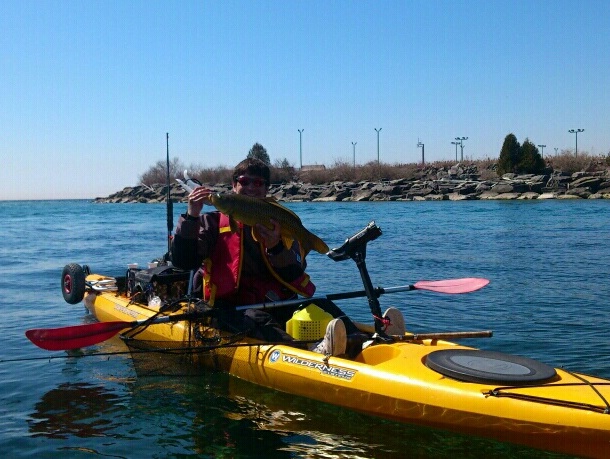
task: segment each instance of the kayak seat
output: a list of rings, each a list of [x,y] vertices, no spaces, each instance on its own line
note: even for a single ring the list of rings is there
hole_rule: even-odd
[[[497,352],[472,349],[450,349],[435,351],[427,355],[425,363],[427,367],[445,376],[462,381],[486,384],[517,385],[529,385],[548,381],[556,377],[555,369],[543,363],[529,358]]]

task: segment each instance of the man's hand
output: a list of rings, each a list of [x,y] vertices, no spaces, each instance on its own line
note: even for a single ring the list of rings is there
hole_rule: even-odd
[[[199,186],[190,193],[188,197],[188,207],[187,211],[188,215],[194,217],[198,217],[201,213],[204,204],[211,205],[210,196],[212,193],[212,191],[203,186]]]
[[[270,220],[274,228],[270,229],[265,226],[261,224],[256,224],[255,229],[257,235],[267,249],[275,247],[280,241],[281,237],[281,228],[278,222],[274,220]]]

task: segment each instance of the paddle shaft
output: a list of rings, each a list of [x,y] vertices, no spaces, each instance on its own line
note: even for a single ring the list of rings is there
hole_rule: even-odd
[[[391,335],[391,338],[398,341],[409,341],[424,340],[428,339],[433,340],[459,339],[470,338],[488,338],[493,336],[493,332],[488,330],[483,331],[470,331],[448,332],[435,332],[419,333],[415,334],[411,333],[407,333],[403,335]],[[374,333],[375,330],[373,325],[356,322],[355,325],[361,331],[367,333]]]
[[[308,298],[299,298],[286,300],[265,302],[249,305],[238,306],[235,310],[257,309],[274,308],[302,304],[300,303],[321,300],[328,300],[332,301],[339,300],[366,297],[368,293],[364,290],[355,291],[315,296]],[[422,281],[415,284],[385,288],[379,287],[373,289],[373,293],[377,298],[383,294],[388,294],[416,290],[430,290],[439,293],[445,293],[434,286],[437,282],[430,282]],[[481,282],[471,287],[466,286],[461,293],[465,293],[476,290],[480,288]],[[454,281],[460,281],[463,279],[457,279]]]
[[[277,301],[266,302],[249,305],[245,305],[236,307],[236,310],[240,311],[250,309],[263,309],[297,305],[306,302],[314,302],[317,300],[328,300],[332,301],[346,299],[365,297],[367,296],[366,291],[362,290],[361,291],[357,291],[333,294],[315,296],[308,298],[299,298]],[[379,295],[386,293],[393,293],[414,290],[415,288],[411,285],[407,286],[385,289],[380,287],[375,289],[375,292]]]

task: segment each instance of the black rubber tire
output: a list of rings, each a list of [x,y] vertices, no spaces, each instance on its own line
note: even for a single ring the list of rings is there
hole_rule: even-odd
[[[79,264],[72,263],[65,266],[63,269],[61,277],[61,288],[63,297],[66,302],[70,304],[77,304],[83,300],[86,288],[85,273],[83,269]]]
[[[478,350],[458,349],[454,350],[441,350],[430,353],[426,359],[426,366],[444,375],[458,380],[485,384],[487,383],[505,385],[524,385],[548,381],[556,376],[555,369],[541,362],[527,358],[498,352]]]

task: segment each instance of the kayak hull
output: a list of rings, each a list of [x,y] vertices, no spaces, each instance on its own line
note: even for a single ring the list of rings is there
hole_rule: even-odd
[[[222,347],[191,355],[193,365],[226,372],[236,377],[265,387],[397,421],[441,428],[583,457],[605,457],[610,449],[610,417],[606,400],[610,400],[610,380],[555,369],[556,375],[549,380],[531,385],[512,385],[460,381],[444,375],[428,367],[426,361],[431,353],[451,349],[473,349],[450,342],[437,340],[418,340],[370,345],[354,358],[330,357],[287,345],[267,344],[246,338],[230,347]],[[130,301],[128,296],[115,292],[88,291],[83,302],[99,321],[129,321],[147,319],[159,311]],[[181,321],[173,323],[152,324],[137,335],[137,339],[187,346],[196,345],[191,324]],[[89,275],[90,279],[100,279],[95,275]]]

